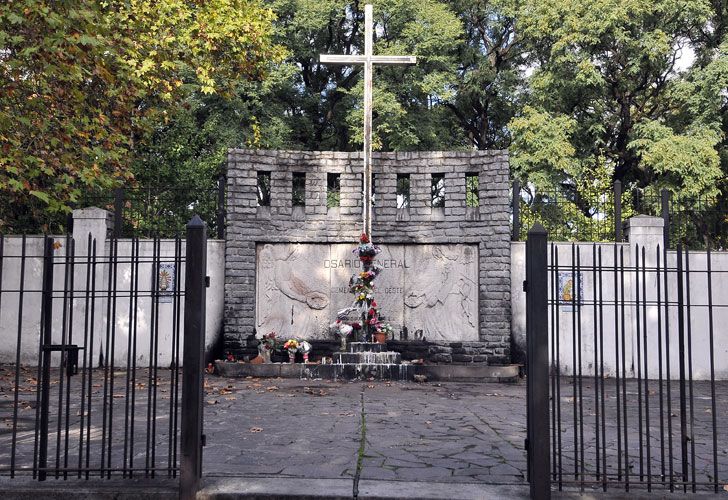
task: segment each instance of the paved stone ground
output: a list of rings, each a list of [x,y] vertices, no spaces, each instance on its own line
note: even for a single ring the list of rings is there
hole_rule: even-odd
[[[343,382],[250,379],[244,380],[211,378],[209,382],[205,423],[206,441],[204,468],[206,474],[302,477],[331,479],[355,476],[360,448],[364,439],[360,473],[360,479],[448,482],[485,482],[503,484],[524,484],[526,459],[523,447],[525,436],[525,403],[522,385],[474,384],[454,383],[428,384],[372,382],[349,383]]]
[[[525,384],[413,383],[308,381],[289,379],[229,379],[210,375],[206,381],[204,473],[209,478],[237,477],[272,480],[283,478],[340,480],[365,483],[381,481],[403,484],[414,481],[436,484],[476,484],[525,485]],[[150,464],[165,478],[169,471],[169,413],[173,392],[170,387],[173,371],[160,370],[155,390],[150,390],[148,372],[140,369],[131,384],[136,387],[134,445],[124,462],[124,436],[131,433],[131,411],[127,419],[126,371],[107,374],[114,382],[114,391],[108,390],[107,406],[115,408],[104,429],[104,370],[94,370],[92,388],[93,413],[84,415],[91,420],[90,468],[112,468],[112,478],[133,459],[138,478]],[[624,471],[624,400],[618,427],[615,381],[605,382],[604,438],[597,444],[597,411],[592,380],[583,380],[583,425],[578,404],[576,428],[573,419],[574,399],[571,379],[561,379],[560,422],[554,437],[561,443],[561,479],[579,483],[582,462],[587,488],[604,466],[602,449],[606,455],[610,480],[616,480],[618,463]],[[673,471],[678,476],[682,473],[678,385],[673,383],[671,412],[665,406],[660,420],[659,386],[650,382],[650,459],[653,482],[660,482],[663,464],[669,473],[669,442],[660,440],[660,426],[671,422],[673,435]],[[693,442],[695,446],[695,477],[697,484],[713,481],[712,409],[709,383],[694,383]],[[636,382],[628,381],[626,398],[630,481],[635,483],[648,480],[644,392],[640,407]],[[35,369],[29,368],[21,372],[16,436],[15,465],[19,468],[32,468],[35,430]],[[7,475],[11,458],[14,368],[0,365],[0,475]],[[728,382],[716,383],[717,449],[718,475],[721,487],[728,482]],[[68,469],[77,467],[81,443],[80,375],[71,378],[68,436]],[[56,443],[61,443],[60,466],[65,465],[65,416],[58,431],[58,381],[53,382],[50,410],[49,466],[56,465]],[[148,396],[157,393],[156,427],[147,426]],[[643,408],[642,427],[639,422],[639,407]],[[105,465],[100,459],[102,448],[106,453]],[[692,480],[692,461],[687,472]],[[693,452],[688,442],[689,459]]]

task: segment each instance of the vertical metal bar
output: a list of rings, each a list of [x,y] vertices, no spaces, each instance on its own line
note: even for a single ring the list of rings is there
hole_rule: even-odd
[[[150,332],[148,362],[147,404],[145,463],[145,477],[148,477],[150,472],[151,456],[150,451],[152,446],[154,445],[152,435],[152,421],[153,419],[152,410],[154,375],[154,349],[156,326],[156,322],[158,319],[157,309],[159,305],[157,298],[157,284],[159,268],[159,264],[158,259],[159,255],[158,246],[159,242],[156,236],[153,241],[152,276],[150,287],[151,307],[152,305]]]
[[[123,225],[123,214],[125,193],[123,188],[116,188],[114,191],[114,224],[113,237],[117,239],[122,237]]]
[[[90,476],[90,455],[91,433],[92,405],[93,381],[93,365],[95,322],[96,311],[97,251],[97,242],[94,238],[92,243],[91,266],[92,275],[91,280],[91,303],[90,326],[88,361],[88,380],[87,399],[88,413],[86,421],[87,428],[86,431],[86,452],[85,457],[86,479],[88,480]]]
[[[620,403],[621,399],[620,374],[619,326],[620,310],[618,306],[620,302],[619,287],[619,274],[617,245],[613,245],[613,271],[614,293],[614,335],[615,357],[615,389],[617,417],[617,475],[618,481],[621,481],[622,475],[622,455],[621,416],[621,408]]]
[[[160,320],[159,316],[160,312],[160,307],[159,270],[161,266],[161,239],[158,239],[157,250],[157,265],[154,275],[154,300],[156,301],[155,314],[153,337],[154,350],[153,355],[153,390],[152,413],[152,429],[151,440],[152,444],[151,459],[152,477],[155,477],[156,459],[156,442],[157,406],[157,399],[159,379],[158,373],[159,329]]]
[[[665,440],[664,417],[664,401],[663,378],[663,356],[662,333],[662,325],[661,278],[661,249],[659,244],[656,250],[656,287],[657,321],[658,360],[659,403],[660,427],[660,448],[661,478],[663,485],[665,481]]]
[[[106,264],[108,267],[108,279],[106,295],[106,320],[105,349],[102,342],[101,350],[104,351],[103,360],[104,376],[102,409],[101,457],[100,472],[101,478],[105,477],[106,470],[105,463],[107,438],[106,440],[109,390],[108,378],[109,376],[109,348],[111,341],[111,324],[116,320],[112,316],[112,303],[111,299],[113,282],[114,280],[112,263],[114,259],[114,245],[112,240],[109,255]]]
[[[181,442],[182,453],[180,468],[180,500],[195,500],[202,471],[203,394],[204,368],[205,309],[206,287],[205,282],[207,245],[205,224],[198,216],[194,216],[187,226],[186,251],[185,300],[183,367]],[[542,448],[547,451],[545,465],[548,473],[548,440]]]
[[[89,232],[87,239],[86,261],[85,274],[86,279],[85,284],[84,330],[84,338],[83,343],[84,349],[81,388],[81,403],[80,412],[79,435],[78,476],[81,479],[84,453],[84,436],[86,412],[86,372],[90,364],[88,360],[90,356],[88,344],[90,304],[91,274],[92,237]]]
[[[717,436],[717,416],[715,386],[715,362],[714,339],[713,304],[712,279],[711,249],[709,245],[707,249],[707,281],[709,328],[710,375],[711,399],[712,437],[713,450],[714,484],[714,491],[717,495],[719,491]]]
[[[66,234],[65,243],[64,271],[63,298],[62,304],[61,341],[60,356],[58,376],[59,376],[58,385],[57,426],[56,434],[55,461],[55,478],[59,478],[61,442],[61,433],[64,413],[63,410],[64,385],[65,380],[63,368],[64,363],[67,359],[67,352],[65,347],[67,343],[67,323],[68,301],[69,279],[69,244],[70,236]]]
[[[689,251],[686,247],[685,252],[685,284],[686,288],[687,328],[688,384],[688,391],[690,411],[689,433],[688,438],[690,442],[690,456],[691,472],[692,492],[696,493],[696,476],[695,453],[694,426],[694,398],[693,375],[692,344],[692,327],[690,279],[690,272]]]
[[[529,232],[526,244],[527,322],[527,355],[529,376],[527,380],[528,418],[528,462],[530,474],[530,489],[531,499],[550,499],[550,452],[549,429],[542,424],[548,421],[549,413],[548,394],[548,325],[543,320],[548,314],[547,232],[540,224],[536,224]]]
[[[15,477],[16,452],[17,438],[17,427],[19,396],[20,370],[20,361],[22,324],[24,300],[25,291],[24,287],[25,281],[26,247],[27,242],[25,233],[21,241],[22,248],[21,251],[20,274],[18,305],[18,326],[16,342],[15,374],[14,387],[13,418],[13,422],[11,446],[11,470],[10,474],[11,478]],[[4,248],[4,237],[0,235],[0,299],[2,288],[2,276]]]
[[[554,299],[556,302],[557,313],[555,337],[556,356],[556,408],[557,414],[556,418],[557,424],[557,441],[556,445],[558,449],[558,481],[559,491],[562,491],[563,485],[563,468],[562,460],[563,454],[561,424],[561,381],[560,358],[560,308],[558,288],[559,256],[559,248],[556,246],[554,267],[555,271],[555,288]]]
[[[666,250],[670,245],[670,237],[671,233],[670,220],[670,192],[666,189],[662,189],[661,194],[661,216],[663,220],[664,224],[663,232],[663,244]]]
[[[600,385],[599,372],[598,325],[600,297],[598,295],[597,255],[596,248],[596,242],[592,246],[592,268],[593,290],[593,312],[594,316],[593,327],[593,335],[594,357],[593,372],[595,404],[595,431],[596,445],[595,449],[596,475],[597,480],[601,480],[601,468],[602,466],[600,453],[602,445],[600,431],[600,404],[599,393]]]
[[[225,229],[225,215],[226,211],[225,204],[225,195],[226,179],[225,175],[220,175],[218,179],[218,189],[217,208],[216,219],[217,239],[224,239]]]
[[[70,252],[70,274],[68,324],[68,343],[73,345],[74,300],[75,276],[75,241],[71,235],[66,240],[70,242],[67,246],[67,252]],[[78,351],[75,351],[76,355],[76,367],[71,366],[67,356],[67,368],[66,373],[67,381],[66,385],[65,426],[64,461],[64,469],[67,469],[68,465],[69,432],[70,422],[70,409],[71,381],[72,369],[77,369],[78,358],[77,357]],[[68,478],[68,471],[64,470],[64,479]]]
[[[681,447],[682,477],[683,489],[687,492],[688,467],[687,402],[686,398],[685,369],[685,335],[684,324],[685,320],[684,313],[684,285],[683,266],[682,262],[683,256],[681,242],[677,247],[677,276],[678,282],[677,286],[678,302],[678,333],[679,367],[680,417]]]
[[[615,235],[615,241],[620,243],[623,239],[623,235],[622,232],[623,228],[622,223],[622,184],[620,180],[616,180],[613,187],[614,191],[614,213]]]
[[[642,288],[643,310],[642,318],[643,320],[643,340],[642,344],[644,351],[643,355],[644,363],[644,386],[645,408],[645,426],[646,448],[646,462],[647,472],[648,492],[652,491],[651,443],[649,403],[649,388],[648,355],[649,351],[648,344],[647,307],[647,287],[646,289],[647,276],[646,253],[644,245],[642,248]]]
[[[520,215],[520,196],[521,186],[519,181],[515,180],[512,186],[512,206],[513,218],[512,241],[520,241],[521,224]]]
[[[177,264],[179,252],[179,235],[177,235],[174,241],[174,270],[175,268],[173,287],[172,335],[171,360],[170,372],[169,407],[168,438],[168,452],[167,456],[168,470],[168,477],[172,477],[174,465],[173,461],[174,423],[174,415],[176,408],[174,395],[176,391],[175,374],[178,370],[175,355],[177,348],[179,325],[177,321],[178,303],[177,299],[178,287],[179,268]]]
[[[674,492],[674,477],[672,427],[672,404],[671,381],[671,367],[670,344],[669,319],[669,277],[668,268],[669,270],[667,247],[663,245],[664,271],[665,313],[665,344],[666,361],[665,366],[666,370],[667,398],[667,410],[666,415],[668,431],[669,486],[671,492]]]
[[[576,274],[574,275],[575,291],[575,295],[574,300],[578,302],[578,307],[575,312],[577,317],[577,329],[578,375],[578,398],[579,420],[579,444],[580,448],[579,452],[580,462],[579,467],[580,487],[582,491],[584,490],[585,472],[584,420],[583,409],[584,404],[583,393],[582,340],[582,303],[581,299],[583,291],[582,287],[580,250],[580,246],[577,246],[577,261]]]
[[[554,293],[555,278],[554,257],[554,244],[550,243],[550,261],[551,265],[550,274],[550,286],[551,284],[550,296],[553,298],[550,304],[551,311],[550,318],[550,326],[549,333],[551,338],[550,357],[550,379],[552,399],[551,422],[551,431],[552,455],[551,459],[552,473],[551,481],[556,482],[556,423],[555,419],[556,415],[555,380],[556,376],[555,369],[556,364],[555,359],[555,340],[552,335],[555,331],[555,324],[557,317],[557,310],[556,303],[558,295]]]
[[[627,377],[626,366],[626,342],[625,305],[626,301],[625,296],[625,285],[624,246],[620,250],[620,268],[619,272],[620,280],[620,295],[622,299],[620,303],[621,331],[621,341],[622,401],[623,426],[624,448],[624,454],[625,490],[629,491],[630,470],[629,451],[628,421],[627,410],[627,392],[626,381]]]
[[[110,344],[106,348],[110,353],[106,363],[109,368],[110,377],[109,382],[109,402],[108,425],[108,433],[107,462],[108,468],[107,478],[111,477],[112,450],[113,436],[113,420],[114,400],[115,360],[117,299],[118,277],[118,238],[114,238],[113,243],[113,259],[112,263],[113,271],[113,281],[112,294],[109,300],[112,300],[112,309],[111,332]]]
[[[599,298],[599,333],[600,371],[601,421],[601,426],[602,434],[601,438],[602,446],[602,461],[603,465],[602,484],[602,488],[606,493],[608,475],[606,452],[606,419],[605,394],[604,355],[604,329],[603,306],[603,284],[602,247],[599,245],[598,254],[598,258]]]
[[[131,368],[131,401],[130,412],[131,416],[130,427],[129,450],[129,476],[132,477],[134,473],[134,443],[136,414],[135,410],[136,394],[136,374],[137,352],[138,318],[139,280],[139,265],[141,260],[140,247],[140,241],[137,237],[134,243],[136,258],[133,264],[134,271],[133,290],[132,289],[134,315],[133,330],[132,334],[133,338],[132,345]]]
[[[40,354],[42,362],[42,377],[40,381],[41,388],[40,419],[40,436],[38,466],[38,480],[45,481],[47,474],[48,436],[49,418],[51,353],[44,348],[52,343],[52,312],[53,290],[53,277],[54,265],[53,261],[54,239],[46,236],[44,248],[44,261],[42,299],[44,303],[42,321],[42,332],[40,338]]]
[[[641,299],[640,276],[640,250],[639,245],[635,245],[634,279],[635,285],[635,306],[636,320],[635,327],[636,349],[637,358],[636,363],[637,378],[638,410],[638,430],[639,462],[639,478],[640,482],[644,482],[644,453],[643,430],[642,407],[642,362],[641,358],[642,354],[641,331],[641,309],[642,303]]]
[[[574,454],[574,479],[579,480],[579,452],[580,448],[579,444],[578,423],[578,396],[577,373],[577,318],[576,309],[577,305],[576,298],[578,291],[577,287],[576,262],[576,248],[574,242],[571,245],[571,267],[572,289],[571,305],[572,319],[572,398],[573,402],[572,406],[573,424]]]
[[[172,396],[174,400],[173,425],[173,431],[172,435],[173,443],[173,455],[172,459],[173,467],[173,477],[177,476],[178,429],[179,421],[179,398],[180,392],[179,388],[180,362],[180,350],[181,340],[180,336],[181,328],[181,312],[182,308],[181,299],[182,295],[181,286],[182,283],[180,274],[182,266],[182,241],[178,236],[177,240],[176,263],[176,273],[175,278],[176,282],[175,289],[175,296],[176,312],[174,321],[176,325],[176,344],[174,354],[174,389]]]
[[[135,278],[135,263],[138,259],[136,252],[136,238],[132,237],[130,244],[130,258],[129,303],[127,337],[127,353],[125,395],[125,408],[124,441],[122,468],[122,476],[126,478],[128,464],[129,430],[130,421],[135,416],[129,412],[131,403],[129,397],[131,389],[135,382],[132,378],[132,359],[133,324],[135,321],[135,313],[133,297],[133,290]]]

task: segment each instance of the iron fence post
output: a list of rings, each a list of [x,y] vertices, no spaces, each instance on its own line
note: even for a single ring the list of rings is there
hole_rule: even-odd
[[[224,175],[220,175],[218,182],[218,197],[217,201],[216,224],[217,239],[224,239],[225,229],[225,195],[226,179]]]
[[[666,189],[661,189],[661,216],[664,222],[663,232],[664,248],[669,248],[671,230],[670,229],[670,192]]]
[[[513,220],[512,241],[519,241],[520,239],[520,193],[521,187],[520,182],[516,180],[513,182],[512,189],[512,204]]]
[[[206,283],[207,227],[196,214],[187,224],[186,247],[185,299],[182,391],[181,424],[180,500],[195,499],[202,473],[203,415],[204,353],[206,307]]]
[[[114,191],[114,219],[113,234],[114,238],[121,238],[122,234],[123,226],[123,217],[124,197],[125,193],[123,188],[116,188]]]
[[[527,338],[527,447],[530,496],[534,499],[550,499],[550,491],[549,387],[548,304],[547,233],[541,224],[536,223],[528,233],[526,244],[526,276]]]
[[[45,348],[52,343],[52,325],[53,313],[52,309],[53,295],[53,275],[54,267],[53,263],[54,239],[46,236],[44,248],[44,262],[42,288],[42,331],[39,354],[42,361],[42,370],[40,388],[41,393],[40,408],[40,413],[38,463],[38,478],[40,482],[46,480],[47,472],[48,435],[49,419],[50,385],[51,352]]]
[[[620,180],[616,180],[613,187],[614,189],[614,212],[615,234],[615,242],[621,242],[623,238],[622,231],[623,227],[622,218],[622,184]]]

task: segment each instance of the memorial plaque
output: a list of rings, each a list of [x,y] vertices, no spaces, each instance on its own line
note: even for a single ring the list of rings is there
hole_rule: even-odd
[[[477,248],[473,245],[411,245],[405,247],[405,259],[409,262],[417,262],[417,271],[408,273],[404,285],[404,321],[412,335],[420,329],[426,340],[449,341],[478,341],[478,263]]]
[[[385,245],[376,260],[383,270],[375,282],[375,295],[381,314],[393,327],[397,335],[403,325],[410,330],[410,339],[415,331],[421,329],[427,340],[464,341],[478,341],[478,251],[476,245]],[[336,311],[352,305],[354,298],[348,289],[350,276],[361,271],[361,263],[353,252],[354,244],[294,244],[283,243],[257,245],[256,322],[258,333],[274,331],[281,337],[295,336],[312,339],[332,338],[327,326],[335,320]]]

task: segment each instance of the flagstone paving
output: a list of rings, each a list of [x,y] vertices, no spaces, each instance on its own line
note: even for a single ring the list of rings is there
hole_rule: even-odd
[[[499,384],[363,382],[357,383],[276,379],[235,379],[209,378],[205,412],[206,445],[203,471],[209,475],[243,475],[331,479],[355,476],[361,447],[360,479],[447,482],[483,482],[507,484],[525,484],[526,455],[523,446],[526,432],[524,386]]]

